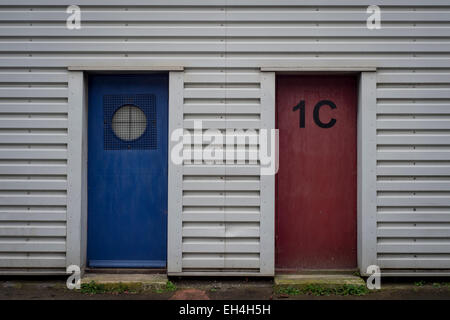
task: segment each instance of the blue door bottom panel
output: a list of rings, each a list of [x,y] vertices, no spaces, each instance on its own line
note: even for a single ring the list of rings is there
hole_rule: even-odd
[[[119,261],[113,260],[89,260],[89,266],[93,268],[166,268],[166,260],[159,261],[155,260],[123,260]]]

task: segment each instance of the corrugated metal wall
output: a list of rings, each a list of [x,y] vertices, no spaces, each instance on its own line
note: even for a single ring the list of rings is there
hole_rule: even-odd
[[[446,0],[420,1],[380,0],[376,2],[382,9],[382,30],[366,29],[367,7],[372,1],[328,0],[282,1],[221,0],[121,1],[78,0],[82,10],[82,30],[69,30],[65,28],[66,9],[73,1],[28,0],[1,1],[0,8],[0,273],[44,270],[63,271],[65,266],[67,141],[67,66],[83,65],[184,66],[184,127],[190,129],[195,118],[205,120],[202,125],[213,128],[260,128],[260,67],[373,66],[378,68],[377,162],[378,262],[382,268],[450,268],[450,89],[450,3]],[[258,166],[234,166],[212,169],[206,165],[186,165],[183,170],[183,270],[244,270],[257,272],[260,265],[259,223],[261,181]]]
[[[380,266],[388,269],[405,269],[409,268],[426,269],[450,268],[450,110],[450,69],[445,68],[433,69],[382,69],[378,71],[377,98],[377,166],[378,244],[377,251]]]
[[[39,272],[49,268],[65,268],[66,237],[67,137],[67,72],[61,68],[11,68],[0,68],[0,221],[0,269],[2,273],[25,271]]]
[[[224,165],[195,164],[195,161],[186,162],[183,171],[182,271],[237,271],[258,272],[260,265],[260,193],[260,172],[258,164],[239,163],[235,160]],[[184,81],[184,128],[188,129],[190,136],[194,136],[195,121],[201,121],[204,131],[219,130],[224,136],[235,140],[239,132],[230,132],[230,129],[251,130],[256,134],[260,127],[260,73],[258,69],[216,69],[210,68],[206,69],[190,68],[185,70]],[[249,146],[249,141],[234,152],[257,152],[257,146]],[[193,138],[191,142],[184,149],[195,148]],[[206,146],[206,140],[201,147],[202,152]]]

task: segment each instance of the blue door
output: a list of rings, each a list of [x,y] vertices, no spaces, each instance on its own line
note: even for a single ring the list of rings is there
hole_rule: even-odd
[[[88,244],[87,257],[89,267],[128,267],[141,268],[166,267],[167,231],[167,154],[168,74],[141,75],[93,75],[89,77],[88,130]]]

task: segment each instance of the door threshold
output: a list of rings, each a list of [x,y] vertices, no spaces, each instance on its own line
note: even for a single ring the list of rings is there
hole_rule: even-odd
[[[128,274],[96,273],[85,273],[81,279],[81,283],[84,284],[96,283],[97,284],[106,285],[110,289],[123,289],[123,286],[127,286],[131,288],[138,289],[148,290],[149,289],[161,289],[166,287],[167,283],[167,275],[158,273],[148,274],[142,274],[143,270],[140,270],[141,273],[137,274]]]
[[[327,273],[329,274],[320,273],[322,274],[277,274],[274,278],[274,284],[276,289],[293,287],[298,288],[324,287],[331,288],[341,288],[349,285],[354,286],[364,287],[365,283],[364,279],[357,275],[345,274]]]
[[[353,269],[303,269],[299,270],[295,269],[290,269],[276,268],[275,273],[277,275],[354,275],[359,272],[357,268]]]

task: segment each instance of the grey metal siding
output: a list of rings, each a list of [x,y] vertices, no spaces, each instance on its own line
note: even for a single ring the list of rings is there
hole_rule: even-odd
[[[449,135],[450,131],[450,3],[446,0],[377,1],[382,10],[382,30],[366,29],[367,8],[373,1],[328,0],[304,1],[197,0],[149,1],[143,0],[77,1],[82,10],[82,29],[66,30],[66,8],[73,1],[28,0],[14,1],[0,0],[0,273],[38,272],[63,272],[66,265],[68,82],[67,67],[87,65],[108,66],[184,66],[186,70],[183,77],[183,121],[185,129],[190,130],[194,119],[202,119],[206,128],[261,128],[262,92],[260,67],[341,67],[364,66],[377,68],[377,146],[377,194],[373,195],[377,205],[377,263],[384,269],[450,269]],[[182,171],[182,207],[181,266],[182,271],[261,272],[261,178],[258,165],[229,165],[221,167],[202,164],[184,164]]]
[[[1,68],[0,73],[0,144],[0,269],[2,273],[15,273],[25,269],[29,272],[57,272],[65,266],[66,238],[67,141],[67,72],[61,68]]]
[[[260,260],[260,173],[258,165],[240,164],[236,161],[222,165],[209,164],[204,163],[186,162],[183,168],[182,257],[182,271],[236,271],[259,272]],[[194,121],[200,120],[204,129],[216,129],[229,136],[236,136],[238,133],[226,133],[226,129],[260,129],[260,73],[258,69],[207,69],[187,68],[184,74],[184,128],[193,136]],[[255,152],[257,148],[246,145],[243,149],[234,151]],[[195,147],[194,143],[185,144],[185,150]],[[200,145],[202,152],[206,145]]]
[[[450,269],[450,154],[449,150],[450,134],[450,70],[445,68],[435,69],[406,69],[382,69],[378,71],[377,138],[377,175],[378,241],[377,245],[378,259],[380,266],[386,269]]]

